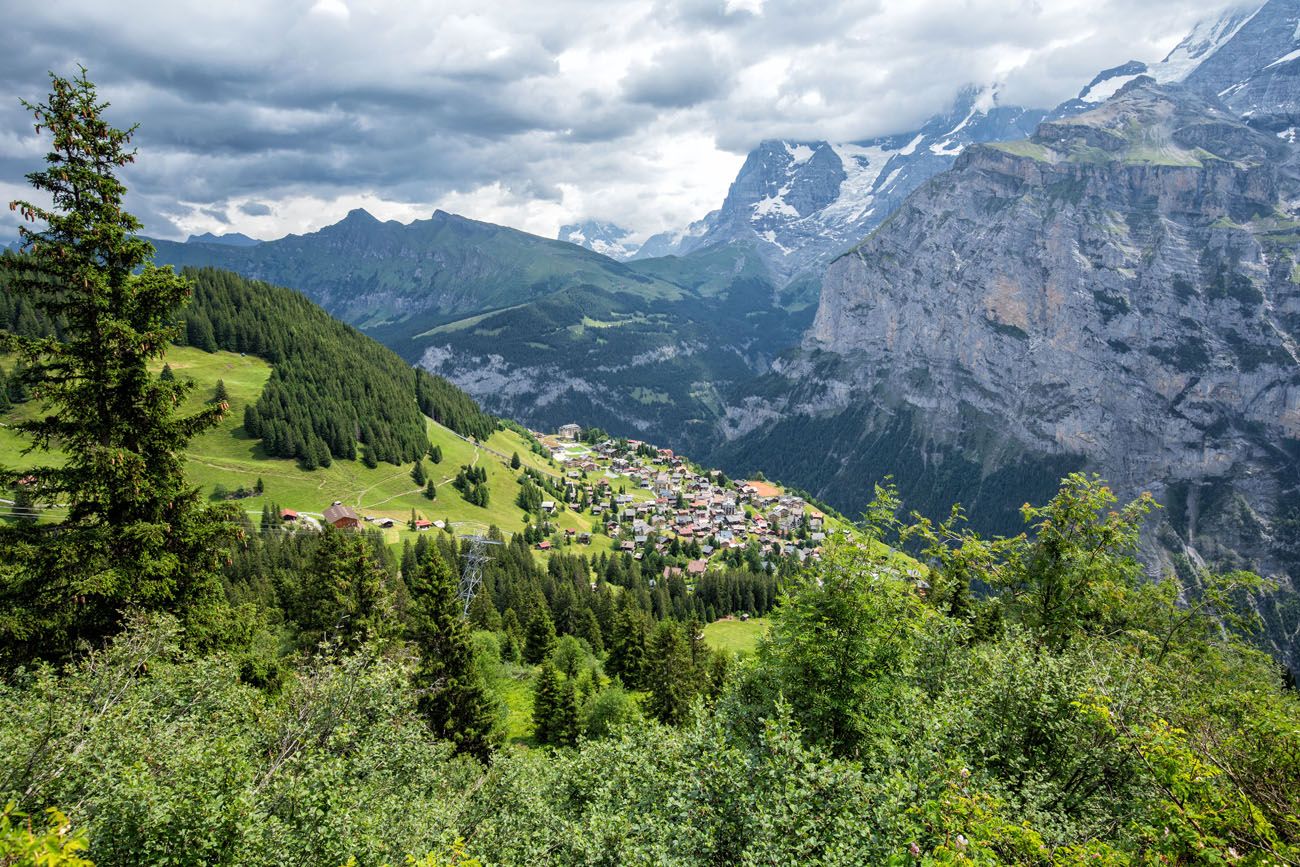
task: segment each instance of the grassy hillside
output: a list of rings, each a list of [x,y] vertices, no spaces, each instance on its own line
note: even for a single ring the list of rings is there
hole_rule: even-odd
[[[260,477],[265,493],[235,501],[255,519],[266,503],[318,516],[336,499],[352,506],[363,515],[394,518],[401,526],[386,532],[391,543],[416,536],[404,526],[413,508],[421,518],[497,526],[511,534],[524,528],[523,512],[514,504],[519,488],[517,474],[502,459],[464,440],[450,430],[430,420],[426,422],[430,442],[441,447],[444,458],[440,465],[425,459],[425,468],[438,487],[438,500],[430,502],[411,478],[412,463],[400,465],[382,464],[372,470],[359,461],[335,460],[330,467],[306,471],[294,460],[267,456],[259,441],[247,436],[242,427],[244,406],[256,400],[271,374],[271,366],[259,358],[228,352],[209,353],[189,347],[171,347],[165,359],[178,377],[194,379],[197,387],[189,399],[191,409],[211,397],[218,379],[226,383],[231,409],[222,425],[197,437],[189,451],[188,473],[193,483],[209,495],[219,484],[227,489],[254,488]],[[468,504],[450,483],[463,463],[487,468],[490,499],[487,509]],[[34,402],[17,406],[0,418],[0,463],[17,467],[33,460],[21,456],[22,442],[8,426],[37,409]],[[516,452],[531,465],[555,472],[529,450],[529,444],[515,431],[503,430],[492,434],[491,447],[508,455]],[[585,531],[591,528],[591,518],[565,511],[553,520],[559,527]],[[599,535],[585,551],[609,550],[610,541]]]

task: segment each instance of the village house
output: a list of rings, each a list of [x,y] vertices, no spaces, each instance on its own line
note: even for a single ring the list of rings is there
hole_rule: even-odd
[[[570,441],[576,441],[581,432],[581,427],[575,422],[559,426],[557,433],[558,438]]]
[[[354,529],[359,527],[361,522],[354,509],[336,500],[324,513],[325,522],[339,529]]]

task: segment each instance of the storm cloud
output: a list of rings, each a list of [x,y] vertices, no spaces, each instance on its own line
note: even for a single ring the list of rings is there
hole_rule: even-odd
[[[1136,9],[1124,0],[1037,2],[1033,0],[860,0],[820,4],[782,0],[611,0],[600,2],[513,0],[285,0],[281,2],[134,2],[127,15],[117,4],[71,0],[25,6],[0,36],[0,196],[25,195],[23,174],[37,168],[45,149],[17,99],[42,97],[48,69],[66,75],[85,64],[120,126],[139,121],[139,160],[127,173],[131,207],[159,237],[237,230],[262,239],[318,228],[361,206],[384,218],[414,220],[440,208],[550,236],[562,223],[594,218],[621,223],[640,237],[694,220],[719,204],[746,151],[766,137],[849,140],[906,130],[948,104],[963,85],[998,83],[1003,101],[1049,107],[1075,94],[1098,70],[1132,59],[1159,60],[1199,18],[1222,12],[1223,0],[1149,0]],[[11,235],[12,216],[5,210],[0,235]]]

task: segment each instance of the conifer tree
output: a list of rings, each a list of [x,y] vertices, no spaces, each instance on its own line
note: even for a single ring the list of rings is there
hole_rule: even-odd
[[[610,651],[607,662],[608,672],[621,678],[625,685],[633,689],[640,689],[644,682],[646,647],[646,634],[645,619],[641,612],[627,602],[625,594],[616,613],[609,642]]]
[[[182,451],[193,436],[217,423],[228,407],[219,403],[187,417],[176,412],[190,386],[151,375],[147,365],[160,356],[176,334],[177,310],[190,296],[190,282],[149,262],[154,249],[138,236],[142,224],[121,207],[125,189],[115,173],[136,158],[129,145],[134,129],[116,129],[104,119],[106,108],[83,69],[71,80],[51,74],[52,90],[46,102],[22,104],[34,114],[36,131],[54,137],[46,168],[27,175],[49,206],[19,200],[10,204],[33,228],[19,227],[26,255],[14,259],[12,290],[49,318],[63,323],[61,338],[3,335],[3,343],[27,368],[23,378],[37,386],[43,414],[15,426],[38,453],[58,447],[67,458],[62,464],[0,470],[0,484],[7,487],[23,476],[35,480],[40,499],[67,506],[67,517],[60,524],[41,524],[0,538],[3,559],[10,566],[0,584],[0,608],[22,613],[0,625],[0,652],[62,656],[80,639],[96,641],[115,631],[124,612],[136,608],[179,612],[196,640],[211,633],[224,601],[216,569],[223,541],[234,533],[234,512],[206,507],[184,478]]]
[[[567,676],[560,686],[559,696],[553,711],[550,729],[551,742],[560,746],[573,746],[577,744],[580,728],[580,714],[574,679]]]
[[[432,479],[428,479],[425,485],[424,496],[430,500],[436,500],[437,496],[437,487]]]
[[[345,649],[354,648],[368,639],[388,634],[391,617],[391,596],[382,564],[378,563],[367,540],[359,535],[326,527],[303,578],[303,590],[297,613],[297,619],[305,637],[312,641],[327,638]]]
[[[649,713],[655,718],[667,724],[681,724],[688,715],[691,701],[697,692],[697,678],[688,642],[681,626],[674,621],[664,620],[659,623],[648,645],[645,681],[650,693],[646,706]]]
[[[429,451],[430,459],[435,465],[442,463],[443,455],[440,445],[434,444]]]
[[[427,476],[425,470],[422,460],[417,459],[412,470],[411,477],[415,484],[419,486],[424,486],[427,480]]]
[[[518,453],[514,452],[511,459],[510,466],[513,470],[518,470],[521,466],[521,460]]]
[[[175,376],[173,371],[169,364],[165,363],[160,373],[160,378],[162,381],[171,382],[175,381]]]
[[[553,646],[556,635],[554,625],[547,606],[544,600],[539,600],[532,619],[529,624],[524,651],[524,659],[531,664],[538,664],[548,657]]]
[[[556,734],[557,712],[561,698],[561,685],[559,673],[549,661],[544,661],[534,688],[532,717],[534,722],[534,737],[543,744],[553,743]]]
[[[474,663],[469,627],[462,615],[455,576],[434,545],[428,545],[420,555],[417,567],[405,581],[410,596],[406,635],[419,651],[421,659],[415,678],[420,694],[418,701],[419,710],[435,735],[453,743],[457,751],[487,761],[496,742],[496,707]]]
[[[215,385],[212,402],[218,404],[228,402],[229,395],[223,379],[218,379]]]

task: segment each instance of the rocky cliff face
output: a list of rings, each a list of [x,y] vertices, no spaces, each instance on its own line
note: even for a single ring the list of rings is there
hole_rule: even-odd
[[[823,474],[818,491],[843,501],[847,483],[869,484],[863,457],[889,438],[892,462],[948,478],[951,500],[989,499],[989,479],[1020,475],[1046,482],[1063,468],[1086,468],[1107,476],[1125,495],[1151,490],[1166,507],[1145,543],[1154,570],[1205,562],[1300,578],[1300,213],[1295,212],[1295,155],[1287,145],[1186,92],[1164,89],[1140,77],[1102,106],[1076,118],[1045,123],[1029,141],[968,147],[951,171],[929,182],[859,247],[830,265],[804,353],[781,370],[790,391],[773,402],[755,393],[732,406],[733,458],[757,443],[746,419],[802,417],[805,428],[822,433],[840,468]],[[1275,637],[1296,660],[1294,626],[1278,626]],[[1283,623],[1295,613],[1273,612],[1273,620]]]

